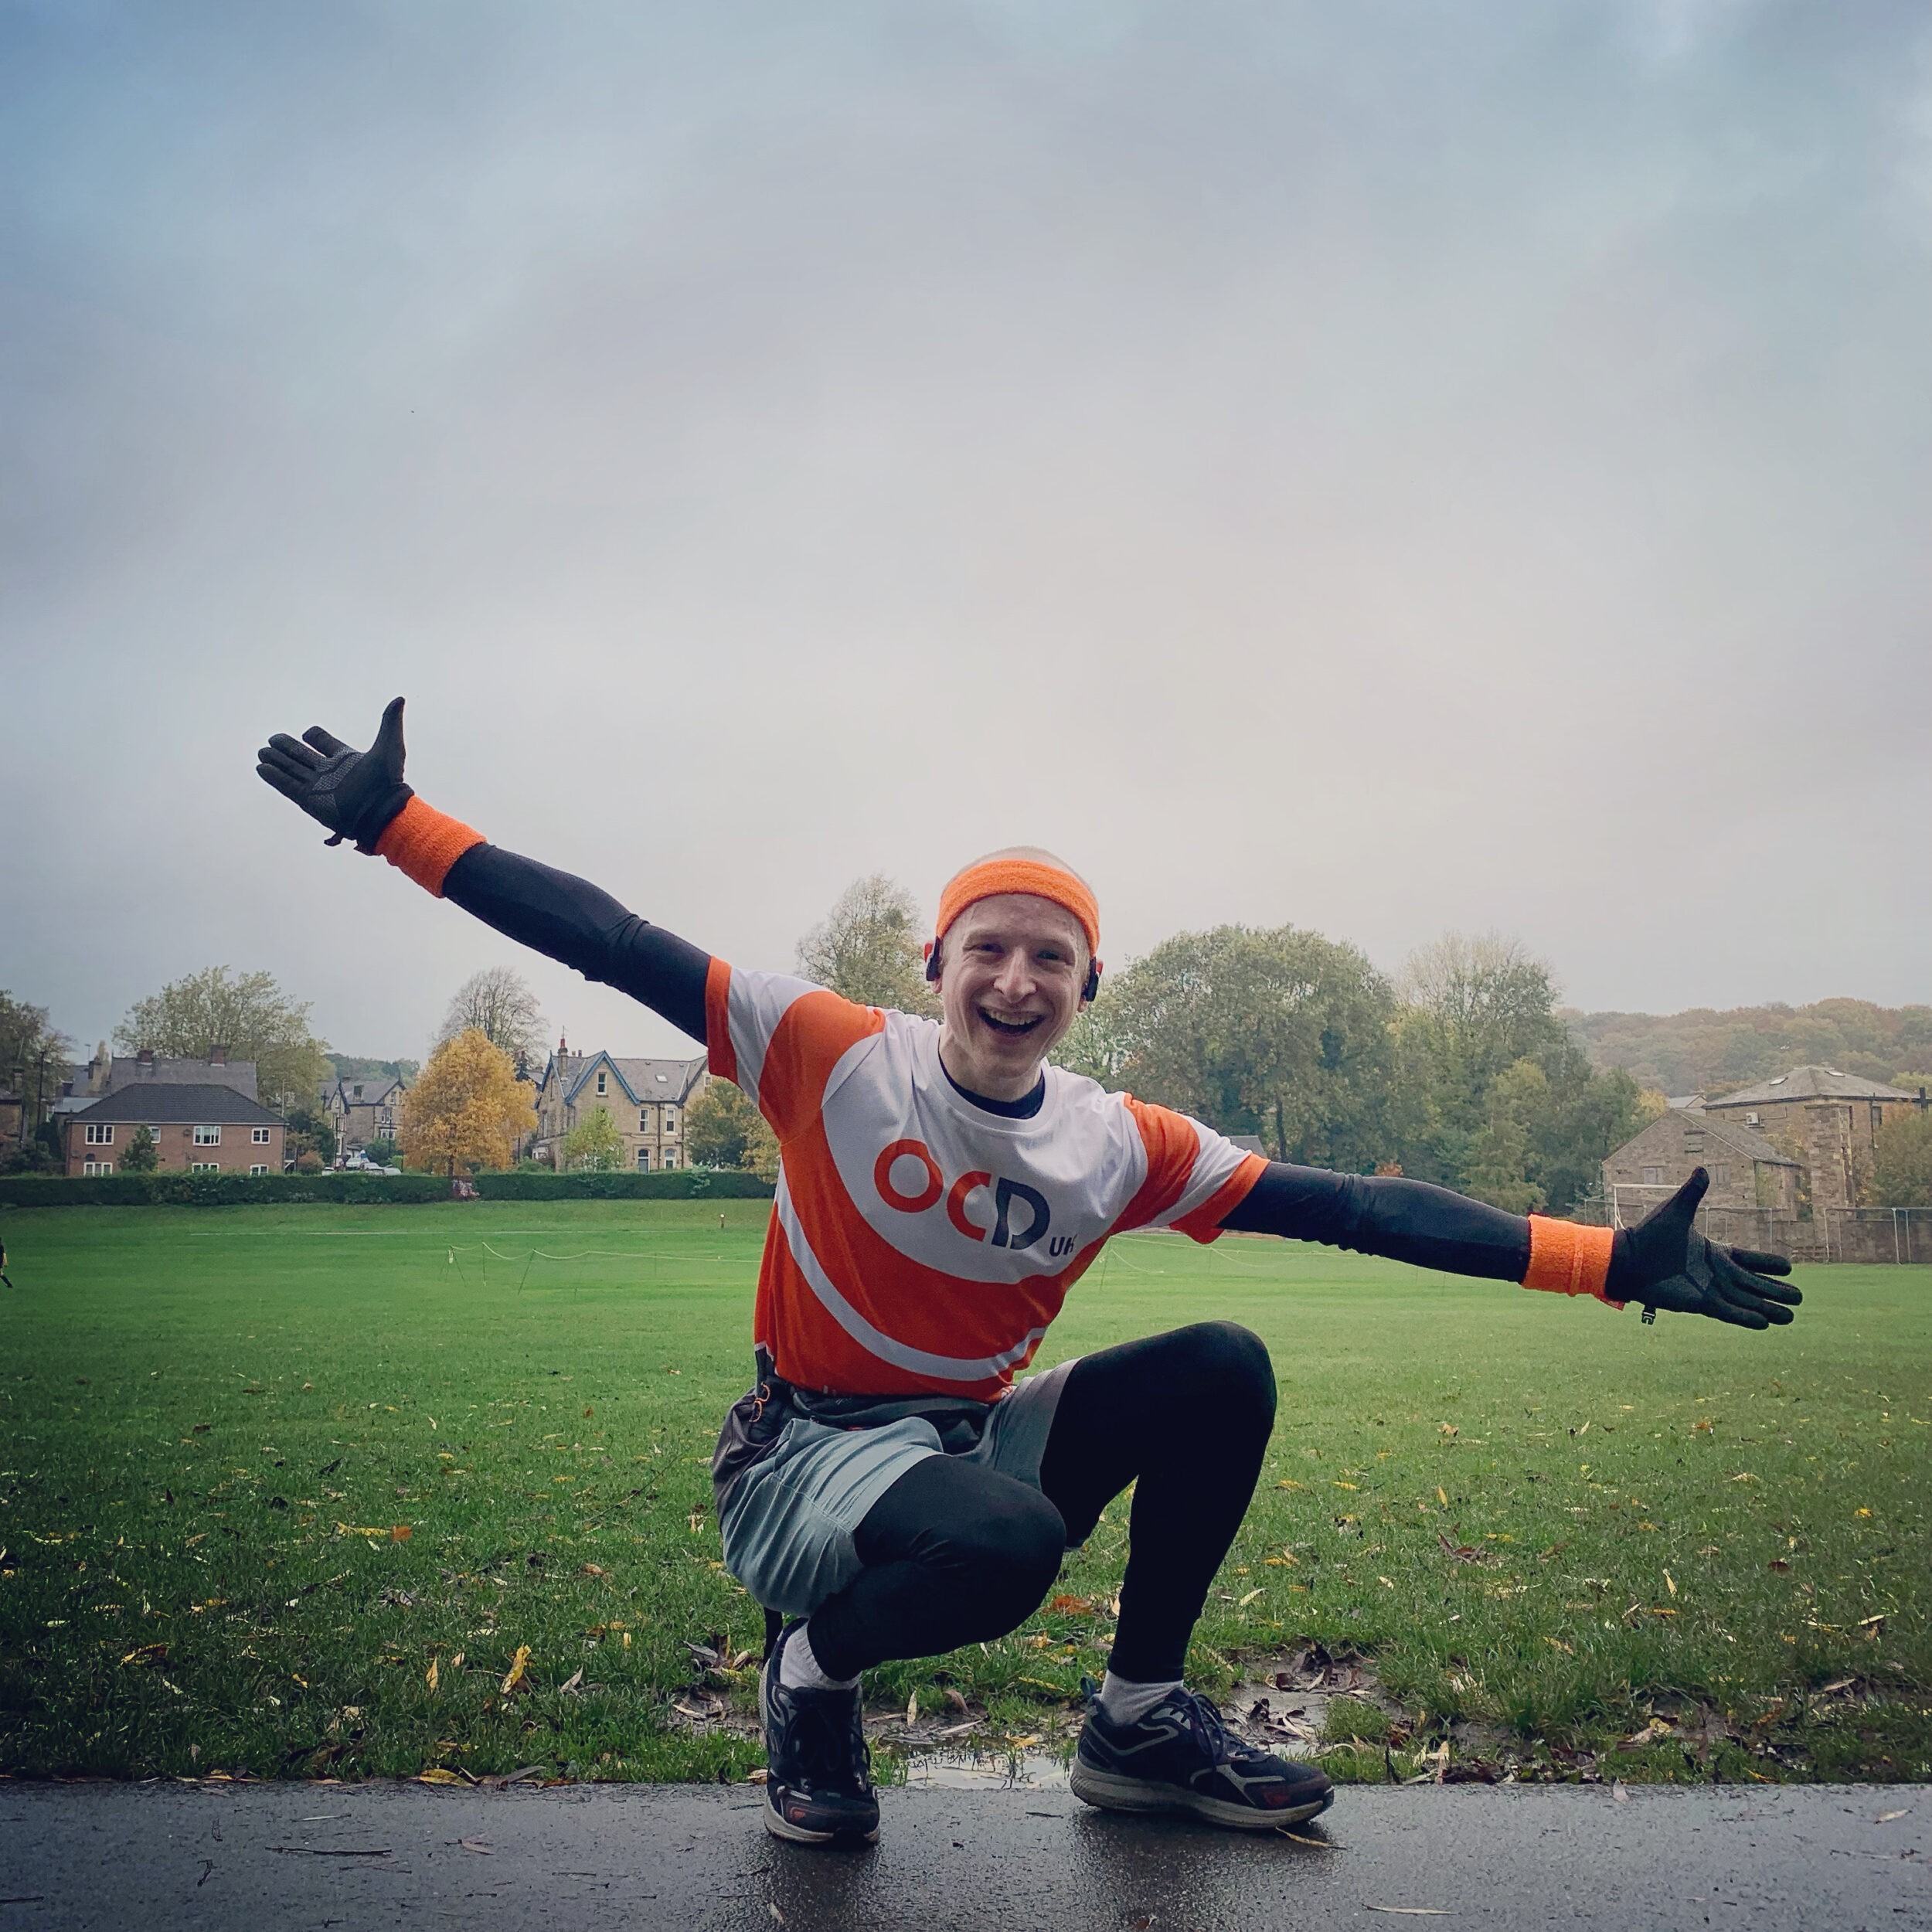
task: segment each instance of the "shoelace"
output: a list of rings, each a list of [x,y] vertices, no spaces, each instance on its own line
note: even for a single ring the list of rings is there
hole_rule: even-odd
[[[815,1696],[799,1702],[796,1739],[800,1766],[808,1781],[863,1792],[869,1785],[869,1750],[858,1723],[836,1720],[825,1702]]]
[[[1261,1760],[1270,1754],[1231,1734],[1216,1706],[1196,1693],[1183,1691],[1180,1696],[1189,1707],[1190,1724],[1215,1763]]]

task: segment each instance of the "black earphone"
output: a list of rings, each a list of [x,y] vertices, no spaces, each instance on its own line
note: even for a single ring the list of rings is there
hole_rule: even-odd
[[[936,939],[928,947],[924,965],[924,978],[929,984],[939,984],[942,971],[940,942]],[[1090,964],[1083,985],[1080,996],[1083,1002],[1090,1003],[1097,997],[1101,975],[1100,964],[1096,960],[1090,959]]]

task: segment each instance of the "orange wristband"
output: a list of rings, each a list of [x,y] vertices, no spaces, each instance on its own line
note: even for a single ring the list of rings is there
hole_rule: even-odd
[[[376,852],[434,896],[441,896],[444,881],[451,866],[468,850],[485,842],[484,835],[468,825],[427,805],[420,797],[412,797],[383,832],[376,845]]]
[[[1528,1217],[1530,1233],[1530,1260],[1522,1285],[1529,1289],[1574,1295],[1590,1294],[1620,1309],[1624,1304],[1611,1301],[1605,1292],[1614,1240],[1614,1230],[1533,1215]]]

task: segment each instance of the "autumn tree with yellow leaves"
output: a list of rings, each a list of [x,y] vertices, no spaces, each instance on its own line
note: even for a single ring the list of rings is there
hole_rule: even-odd
[[[517,1080],[512,1059],[480,1029],[471,1027],[438,1047],[401,1102],[399,1138],[406,1162],[412,1168],[431,1171],[440,1166],[453,1176],[458,1164],[498,1167],[512,1164],[519,1143],[536,1124],[529,1087]]]

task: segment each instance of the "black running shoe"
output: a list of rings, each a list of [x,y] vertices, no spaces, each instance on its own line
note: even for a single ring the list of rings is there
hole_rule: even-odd
[[[1325,1810],[1333,1800],[1333,1787],[1319,1768],[1248,1745],[1230,1734],[1213,1703],[1178,1687],[1142,1719],[1124,1726],[1111,1723],[1092,1699],[1070,1774],[1071,1788],[1078,1798],[1100,1808],[1135,1812],[1182,1811],[1229,1828],[1264,1830],[1306,1820]]]
[[[859,1690],[793,1689],[780,1682],[780,1665],[784,1645],[804,1624],[793,1622],[784,1629],[760,1675],[760,1708],[768,1764],[764,1821],[768,1832],[791,1841],[813,1844],[877,1840],[879,1806],[869,1779],[869,1753],[863,1735]]]

